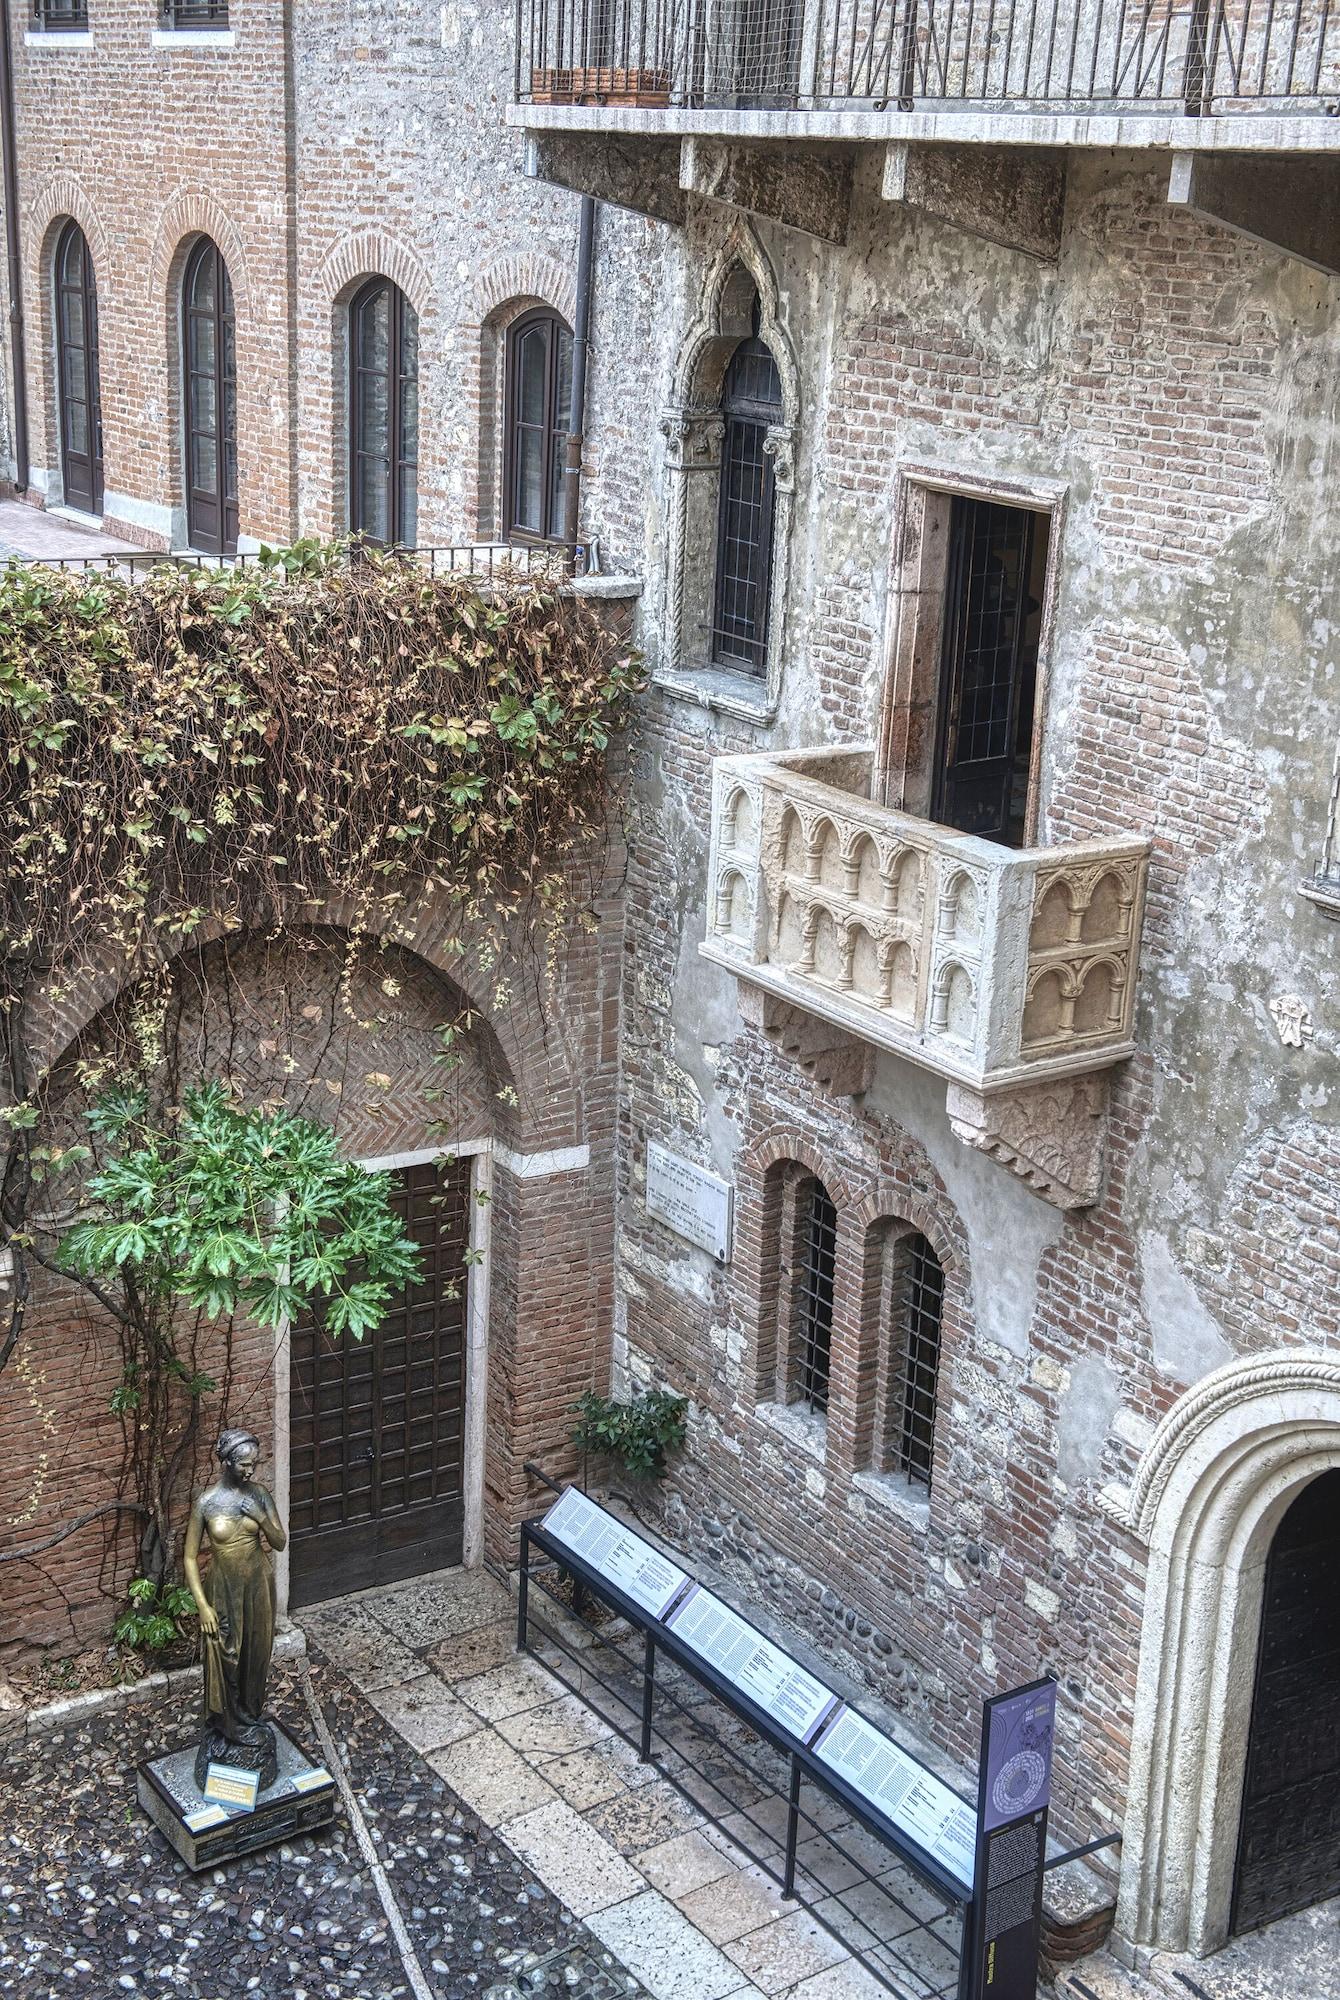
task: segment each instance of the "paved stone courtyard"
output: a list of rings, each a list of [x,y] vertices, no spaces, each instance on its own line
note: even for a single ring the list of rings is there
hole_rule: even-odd
[[[776,1882],[636,1754],[588,1699],[565,1691],[540,1662],[515,1655],[512,1598],[489,1574],[456,1570],[299,1612],[310,1658],[275,1668],[274,1713],[319,1757],[309,1697],[317,1703],[370,1841],[364,1850],[346,1808],[323,1834],[193,1878],[171,1853],[135,1803],[135,1764],[192,1739],[197,1715],[194,1685],[92,1712],[76,1703],[70,1722],[0,1749],[0,1995],[20,2000],[164,1995],[209,2000],[254,1992],[266,2000],[497,2000],[561,1993],[573,2000],[873,2000],[885,1992],[811,1916],[782,1901]],[[1329,1904],[1245,1940],[1206,1964],[1160,1958],[1139,1978],[1102,1956],[1063,1973],[1059,2000],[1340,2000],[1340,1905]],[[776,1817],[764,1779],[741,1790],[738,1770],[730,1783],[745,1805],[731,1830],[766,1862]],[[810,1889],[850,1890],[817,1837],[801,1847]],[[611,1708],[592,1677],[585,1694]]]

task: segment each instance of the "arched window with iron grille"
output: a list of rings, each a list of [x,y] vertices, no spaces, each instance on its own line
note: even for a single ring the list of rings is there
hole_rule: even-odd
[[[417,313],[401,290],[387,278],[376,278],[361,287],[349,307],[350,388],[349,487],[349,528],[384,546],[414,546],[417,530],[417,473],[419,430],[419,333]]]
[[[95,275],[87,241],[77,222],[69,221],[60,235],[54,260],[61,457],[64,504],[94,514],[101,514],[103,503],[103,469],[99,366],[98,310]]]
[[[768,430],[783,421],[781,382],[773,355],[757,332],[758,311],[755,307],[755,332],[738,345],[726,369],[720,403],[724,420],[717,527],[711,655],[712,665],[761,676],[765,669],[771,591],[775,486],[773,460],[765,448]]]
[[[226,264],[215,242],[203,236],[188,257],[183,284],[183,382],[188,530],[191,546],[207,553],[235,553],[238,536],[237,438],[237,382],[233,293]]]
[[[888,1389],[882,1471],[905,1474],[909,1482],[930,1489],[933,1467],[945,1284],[944,1270],[926,1236],[912,1231],[893,1244],[894,1261],[889,1296]]]
[[[505,539],[535,543],[563,538],[565,455],[571,419],[573,333],[555,312],[543,308],[523,315],[507,331],[505,352],[503,530]]]
[[[837,1211],[822,1181],[810,1176],[797,1189],[795,1220],[795,1273],[787,1400],[820,1417],[828,1410],[836,1267]]]

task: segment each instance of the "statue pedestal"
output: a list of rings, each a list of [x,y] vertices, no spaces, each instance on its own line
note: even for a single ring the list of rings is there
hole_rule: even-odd
[[[195,1780],[196,1744],[139,1765],[137,1790],[140,1804],[190,1870],[197,1872],[310,1832],[333,1820],[337,1789],[331,1773],[313,1763],[282,1727],[272,1722],[278,1765],[276,1781],[258,1794],[255,1808],[247,1812],[206,1800]]]

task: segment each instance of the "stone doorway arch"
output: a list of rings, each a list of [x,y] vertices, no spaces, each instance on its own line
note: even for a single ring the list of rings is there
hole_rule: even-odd
[[[1180,1399],[1158,1427],[1133,1487],[1128,1518],[1149,1551],[1117,1930],[1131,1944],[1206,1956],[1227,1942],[1267,1554],[1276,1529],[1292,1500],[1315,1476],[1340,1466],[1340,1355],[1296,1350],[1240,1360],[1214,1372]]]

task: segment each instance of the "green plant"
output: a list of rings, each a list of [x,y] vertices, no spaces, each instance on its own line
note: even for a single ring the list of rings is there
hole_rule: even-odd
[[[641,1479],[662,1477],[666,1471],[666,1455],[683,1447],[687,1432],[687,1398],[659,1388],[644,1393],[628,1403],[586,1392],[574,1407],[578,1420],[570,1438],[583,1452],[603,1454],[617,1461],[631,1477]]]
[[[129,1587],[130,1606],[118,1618],[114,1626],[114,1638],[119,1644],[150,1653],[161,1652],[186,1636],[185,1623],[198,1615],[191,1592],[183,1586],[158,1586],[151,1578],[141,1577],[133,1580]]]
[[[64,1268],[89,1279],[121,1281],[126,1306],[179,1303],[213,1318],[242,1311],[269,1327],[314,1312],[332,1333],[360,1338],[376,1327],[394,1291],[417,1276],[420,1254],[388,1202],[389,1178],[343,1160],[334,1129],[295,1116],[282,1108],[265,1110],[239,1105],[218,1080],[186,1091],[177,1118],[158,1127],[147,1122],[145,1093],[115,1088],[95,1101],[87,1122],[114,1149],[84,1190],[94,1210],[61,1238],[58,1255]],[[194,1396],[212,1389],[213,1381],[188,1369],[171,1350],[170,1334],[158,1328],[167,1370]],[[141,1363],[132,1359],[112,1400],[116,1409],[139,1408]]]

